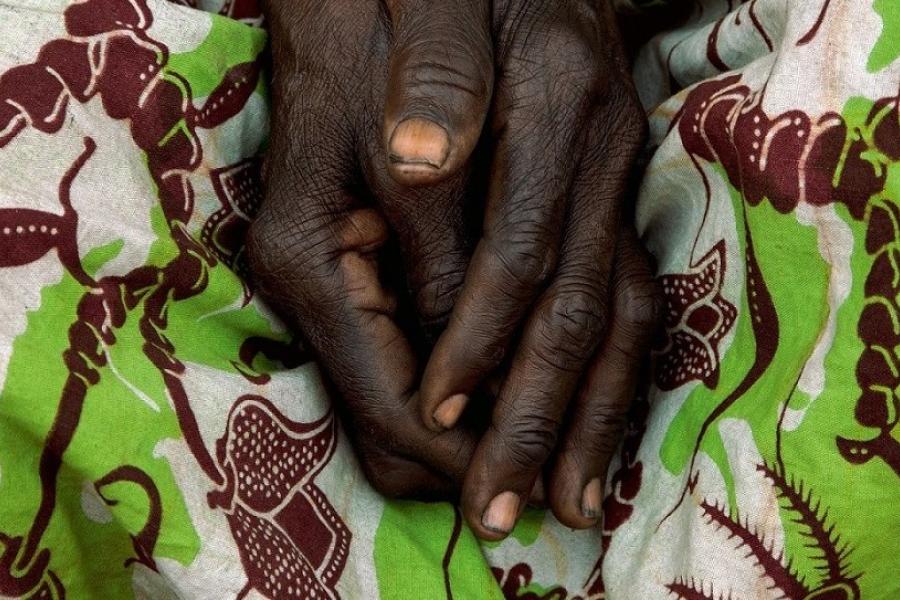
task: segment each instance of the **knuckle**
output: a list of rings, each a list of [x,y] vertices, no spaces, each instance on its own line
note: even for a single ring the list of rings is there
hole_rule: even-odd
[[[429,327],[436,327],[445,325],[452,311],[456,298],[465,278],[465,263],[456,260],[445,262],[437,272],[427,274],[425,281],[421,283],[415,293],[415,300],[423,324]]]
[[[645,112],[639,100],[633,90],[627,88],[624,82],[611,87],[606,93],[605,104],[609,110],[615,111],[613,117],[608,121],[616,135],[611,141],[615,141],[622,146],[623,150],[633,153],[643,147],[648,137],[648,124]]]
[[[516,234],[491,242],[491,248],[501,280],[511,282],[520,289],[532,290],[545,283],[555,268],[557,251],[554,245],[550,242],[549,237],[541,234],[535,235]]]
[[[487,67],[490,63],[484,57],[474,56],[464,48],[455,48],[442,40],[439,44],[429,38],[413,42],[413,48],[422,46],[422,51],[407,60],[403,66],[403,85],[406,90],[431,97],[443,97],[449,93],[462,95],[478,101],[485,101],[489,98],[490,84],[493,75]],[[411,50],[409,45],[406,50]]]
[[[308,294],[307,299],[319,304],[333,300],[333,290],[325,283],[332,282],[338,266],[335,260],[339,254],[339,247],[333,229],[334,218],[324,208],[298,206],[296,211],[283,207],[273,211],[264,204],[261,212],[251,224],[245,239],[245,246],[251,278],[262,294],[272,300],[282,300],[294,305],[298,299],[289,296],[298,292]]]
[[[543,25],[545,44],[536,46],[536,51],[541,53],[540,63],[555,75],[548,80],[555,90],[570,97],[574,94],[583,94],[604,79],[604,60],[601,55],[597,40],[591,32],[570,22],[556,21]]]
[[[593,456],[609,456],[615,451],[627,422],[627,412],[624,407],[612,406],[598,406],[584,412],[584,422],[580,441]]]
[[[495,366],[501,364],[507,355],[507,347],[505,341],[496,334],[497,325],[492,322],[487,322],[479,315],[474,315],[470,318],[458,318],[462,330],[469,332],[466,342],[466,353],[479,365]],[[458,319],[457,315],[453,314],[450,319]]]
[[[656,329],[662,321],[662,317],[664,309],[664,299],[657,283],[650,274],[629,277],[618,290],[618,303],[621,308],[624,321],[632,328],[640,332],[650,332]]]
[[[503,73],[504,86],[513,106],[531,107],[543,115],[576,115],[589,106],[592,98],[600,94],[608,79],[609,65],[603,55],[596,35],[590,29],[559,15],[555,15],[518,27],[513,35]]]
[[[558,363],[573,363],[572,367],[576,369],[591,355],[599,342],[605,323],[606,308],[605,303],[596,292],[588,289],[578,289],[551,293],[539,311],[539,327],[542,338],[549,343],[551,350],[547,358]]]
[[[320,262],[324,262],[325,252],[334,245],[328,234],[327,228],[318,222],[317,216],[307,215],[300,217],[269,209],[264,205],[260,214],[250,225],[246,240],[246,250],[252,274],[265,281],[277,281],[286,275],[293,277],[301,275],[312,266]]]
[[[561,81],[570,84],[574,90],[580,88],[599,79],[600,71],[598,67],[600,64],[594,44],[584,36],[577,32],[567,29],[558,29],[553,35],[554,42],[549,46],[548,59],[548,64],[558,64],[560,68]]]
[[[404,10],[394,11],[393,35],[395,52],[392,58],[396,62],[401,63],[411,83],[427,83],[427,77],[433,75],[446,80],[462,91],[467,91],[476,96],[485,97],[489,94],[489,83],[493,74],[490,33],[479,13],[466,10],[461,11],[452,3],[434,3],[427,11],[415,10]]]
[[[502,432],[499,437],[503,456],[515,468],[519,470],[534,470],[540,468],[548,459],[556,446],[560,422],[535,410],[530,411],[522,411],[506,420]]]
[[[591,407],[586,413],[586,419],[585,428],[593,437],[615,435],[620,431],[624,430],[627,419],[627,412],[624,406],[610,405],[602,405]]]

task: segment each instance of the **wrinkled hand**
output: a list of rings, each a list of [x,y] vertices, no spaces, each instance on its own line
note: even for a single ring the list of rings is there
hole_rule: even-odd
[[[620,203],[629,169],[643,138],[643,119],[630,84],[608,4],[602,0],[361,0],[351,3],[268,0],[273,57],[273,120],[265,202],[248,241],[254,275],[262,295],[307,337],[345,402],[364,467],[378,489],[389,494],[441,493],[463,480],[463,510],[477,535],[497,540],[512,526],[544,466],[553,466],[547,497],[559,519],[576,528],[596,523],[604,472],[634,388],[637,368],[658,310],[649,268],[633,232],[620,235]],[[389,238],[395,238],[403,258],[406,282],[424,326],[437,330],[453,315],[428,364],[417,403],[415,397],[419,364],[396,314],[396,301],[384,284],[389,275],[376,258]],[[480,441],[456,421],[472,394],[491,374],[503,379],[490,427]],[[470,262],[464,215],[467,192],[484,210],[483,232]],[[486,201],[473,194],[470,163],[488,165]],[[488,160],[469,160],[480,139]]]
[[[405,278],[422,322],[431,326],[445,322],[463,278],[468,257],[463,216],[463,198],[466,176],[462,171],[428,188],[414,189],[400,182],[429,176],[428,166],[415,159],[407,165],[389,157],[383,137],[383,120],[386,98],[402,98],[412,79],[427,73],[395,65],[389,78],[389,59],[404,51],[380,0],[270,0],[266,8],[272,51],[272,120],[263,205],[246,241],[256,287],[286,321],[304,334],[343,401],[339,403],[367,476],[380,492],[393,496],[445,496],[458,488],[474,447],[475,436],[461,429],[436,433],[423,426],[413,397],[421,371],[408,335],[397,319],[397,298],[386,282],[396,278],[388,263],[380,269],[379,259],[389,241],[398,243],[404,262]],[[470,15],[471,22],[458,27],[484,31],[485,15]],[[407,121],[401,140],[417,140],[416,120]],[[472,145],[478,137],[481,123],[476,121],[468,134]],[[484,107],[458,106],[463,115]],[[427,62],[428,55],[412,54],[409,58]],[[451,88],[450,100],[464,94]],[[407,44],[414,51],[419,45],[411,38]]]
[[[644,122],[630,80],[609,3],[592,1],[508,0],[494,3],[493,30],[497,70],[492,107],[487,119],[491,133],[492,157],[483,230],[446,332],[439,338],[424,375],[419,399],[424,421],[436,431],[453,426],[475,388],[505,363],[502,385],[492,413],[491,425],[479,443],[463,484],[462,509],[476,534],[495,540],[510,531],[544,466],[552,466],[546,496],[558,519],[574,528],[594,525],[599,513],[605,471],[635,387],[638,367],[658,313],[654,286],[633,236],[622,237],[617,280],[610,287],[622,199],[631,165],[642,144]],[[462,54],[450,63],[457,72],[477,73],[476,65]],[[433,122],[445,123],[442,113],[426,114]],[[615,298],[617,311],[610,311],[610,298]],[[557,448],[556,462],[547,465]],[[606,333],[606,345],[596,353]]]
[[[513,528],[536,481],[544,480],[545,499],[560,522],[577,529],[594,526],[599,519],[607,468],[626,424],[627,412],[636,391],[642,364],[661,314],[660,303],[649,260],[632,227],[624,227],[618,235],[608,295],[588,300],[599,304],[597,309],[569,305],[553,292],[544,292],[526,323],[524,333],[493,407],[492,424],[480,441],[464,482],[461,507],[475,533],[486,539],[501,539]],[[589,326],[587,319],[603,319],[607,324],[604,335]],[[597,335],[601,341],[592,356],[585,348],[595,344],[580,336]],[[579,280],[574,287],[579,294],[586,284]],[[547,303],[565,302],[560,306],[545,307]],[[589,310],[597,310],[592,314],[580,313]]]

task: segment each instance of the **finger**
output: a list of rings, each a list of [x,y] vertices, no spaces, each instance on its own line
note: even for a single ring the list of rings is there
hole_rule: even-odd
[[[464,167],[461,172],[431,186],[411,188],[397,183],[384,168],[385,156],[380,140],[371,138],[368,149],[369,156],[364,172],[366,180],[395,236],[403,263],[403,273],[420,323],[424,328],[428,344],[433,344],[439,334],[445,327],[464,278],[471,252],[470,236],[464,218],[465,201],[468,170]]]
[[[352,192],[353,137],[343,129],[345,120],[323,118],[330,112],[299,100],[276,109],[273,132],[289,131],[291,135],[272,135],[264,203],[248,237],[248,253],[258,291],[292,327],[299,329],[311,344],[324,371],[334,383],[353,420],[383,435],[393,436],[397,448],[412,452],[424,429],[408,416],[416,410],[409,400],[416,384],[417,364],[408,341],[394,319],[395,302],[391,293],[382,287],[375,253],[388,237],[388,227],[378,212],[362,204]],[[442,461],[438,468],[460,472],[466,465],[450,463],[463,454],[458,447],[465,443],[461,432],[454,436],[432,436],[429,456]],[[289,97],[276,88],[275,97]]]
[[[529,317],[511,368],[494,408],[492,425],[479,444],[464,487],[463,507],[469,518],[480,522],[481,527],[495,534],[506,534],[509,530],[509,516],[493,505],[498,499],[513,494],[524,501],[554,449],[569,399],[573,395],[582,370],[595,350],[603,331],[606,307],[609,252],[606,257],[599,257],[595,265],[582,262],[561,267],[560,275],[536,303],[535,312]]]
[[[526,324],[508,375],[494,409],[493,424],[479,444],[464,485],[463,506],[468,518],[480,522],[480,527],[494,536],[506,533],[498,524],[509,525],[510,514],[495,506],[498,498],[515,496],[524,499],[555,448],[562,421],[584,368],[588,364],[604,334],[607,312],[608,289],[621,197],[624,193],[630,168],[641,143],[641,126],[608,118],[601,112],[591,121],[585,141],[587,150],[579,164],[579,172],[572,190],[572,204],[558,275],[538,300]]]
[[[410,185],[436,182],[455,172],[467,159],[478,141],[491,98],[494,71],[490,27],[489,1],[485,0],[386,0],[392,23],[393,39],[389,62],[389,78],[384,117],[384,142],[388,152],[390,173],[399,182]]]
[[[599,517],[607,468],[613,452],[620,441],[628,409],[633,399],[644,359],[661,318],[661,296],[652,275],[649,258],[639,242],[633,228],[628,228],[620,237],[615,263],[612,321],[609,334],[585,377],[571,413],[568,429],[564,435],[551,477],[550,500],[554,513],[561,522],[573,528],[583,528],[595,525]]]
[[[523,501],[555,448],[562,421],[586,365],[590,361],[606,330],[608,288],[620,214],[620,204],[628,183],[630,171],[644,138],[643,115],[628,90],[613,83],[585,128],[584,149],[577,163],[578,172],[571,190],[571,207],[557,275],[535,304],[525,326],[508,375],[494,409],[492,425],[479,444],[465,480],[462,503],[467,517],[492,538],[502,535],[511,515],[500,499],[514,497]]]
[[[573,159],[578,140],[583,134],[582,121],[587,118],[599,75],[594,58],[598,48],[578,33],[547,37],[546,43],[526,45],[512,52],[497,86],[497,101],[493,125],[499,136],[494,157],[483,236],[475,251],[446,332],[439,339],[422,379],[421,409],[424,422],[435,429],[453,426],[467,403],[471,392],[502,360],[529,307],[557,267],[568,195],[574,174]]]

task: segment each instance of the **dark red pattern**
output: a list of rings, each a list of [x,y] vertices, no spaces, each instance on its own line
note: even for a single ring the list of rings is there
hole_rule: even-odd
[[[736,307],[721,296],[726,268],[725,242],[721,240],[685,274],[667,274],[658,278],[665,295],[667,307],[665,318],[665,338],[656,350],[656,384],[662,390],[672,390],[692,380],[699,380],[712,389],[718,384],[720,360],[718,346],[733,326],[737,313]]]
[[[143,307],[138,326],[144,340],[143,353],[159,370],[172,401],[187,445],[204,471],[215,484],[225,484],[226,477],[206,450],[181,379],[185,370],[166,335],[168,303],[194,297],[207,287],[207,270],[216,263],[214,256],[187,233],[186,225],[193,212],[194,193],[187,175],[201,164],[202,150],[194,128],[217,126],[238,113],[256,85],[260,70],[250,63],[232,68],[201,109],[193,107],[189,84],[175,73],[163,71],[169,54],[165,46],[147,36],[152,14],[140,0],[90,0],[68,6],[64,16],[69,38],[47,42],[34,64],[15,67],[0,75],[0,147],[9,143],[28,126],[50,134],[61,129],[69,103],[98,98],[109,118],[128,120],[136,146],[145,153],[149,171],[158,189],[161,206],[178,254],[162,267],[141,266],[124,275],[94,280],[83,272],[76,242],[77,217],[66,208],[70,183],[93,150],[92,141],[85,140],[85,151],[60,184],[61,216],[25,210],[5,210],[0,216],[0,234],[8,266],[26,264],[56,248],[65,268],[88,289],[77,306],[78,319],[69,330],[70,345],[62,357],[70,371],[40,461],[41,503],[25,538],[0,535],[0,595],[18,597],[51,593],[59,599],[66,593],[55,574],[48,570],[50,552],[39,546],[55,508],[57,478],[63,455],[77,428],[89,387],[98,383],[108,347],[116,343],[116,333],[139,303]],[[313,511],[305,511],[296,493],[279,512],[235,522],[233,512],[229,516],[236,531],[266,537],[266,532],[291,529],[288,517],[303,514],[329,519],[335,515],[322,507],[327,502],[319,490],[306,481],[299,485]],[[333,589],[345,561],[350,535],[335,535],[331,548],[316,555],[315,538],[307,540],[302,555],[319,560],[317,585]],[[138,560],[155,569],[152,557],[160,515],[152,510],[146,527],[132,536]],[[250,583],[265,593],[278,574],[259,577],[250,554],[243,557]],[[152,501],[154,491],[141,473],[131,471],[111,474],[97,483],[100,487],[108,477],[118,477],[145,488]],[[272,543],[287,553],[298,551],[295,531],[284,536],[294,547],[289,551],[283,539]],[[322,527],[340,533],[344,525],[322,520]]]
[[[217,461],[226,476],[225,487],[209,494],[209,506],[226,510],[248,577],[248,585],[273,598],[311,598],[313,589],[322,598],[338,598],[334,586],[343,570],[348,555],[351,534],[326,497],[314,483],[314,479],[332,457],[336,444],[336,428],[334,418],[330,413],[318,421],[306,424],[290,421],[264,397],[243,395],[231,409],[225,436],[216,443]]]

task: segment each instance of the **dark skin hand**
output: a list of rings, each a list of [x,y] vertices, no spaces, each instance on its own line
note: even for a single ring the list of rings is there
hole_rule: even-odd
[[[304,334],[339,393],[363,467],[376,489],[390,496],[442,496],[462,488],[461,507],[477,536],[498,540],[510,531],[543,470],[548,473],[546,500],[563,524],[585,528],[597,523],[605,471],[635,388],[639,365],[658,319],[659,303],[648,262],[633,230],[621,227],[620,205],[630,167],[643,139],[644,121],[628,76],[611,9],[605,0],[320,0],[268,1],[267,11],[273,54],[273,120],[263,208],[247,241],[257,289],[288,322]],[[408,293],[425,330],[442,331],[423,375],[407,330],[399,324],[396,297],[385,283],[391,264],[379,264],[379,253],[390,239],[399,246]],[[477,144],[489,165],[485,197],[476,197],[484,223],[473,250],[467,235],[465,201],[473,195],[472,156]],[[491,377],[501,382],[486,432],[471,431],[459,417],[478,389]]]

